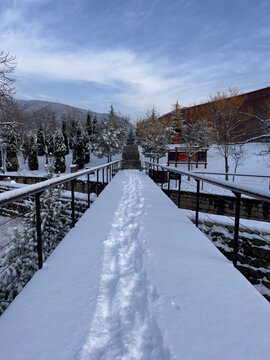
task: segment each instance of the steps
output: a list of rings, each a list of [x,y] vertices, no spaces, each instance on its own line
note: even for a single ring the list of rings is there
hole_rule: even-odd
[[[141,169],[141,164],[140,157],[137,145],[128,145],[123,148],[122,158],[121,169]]]

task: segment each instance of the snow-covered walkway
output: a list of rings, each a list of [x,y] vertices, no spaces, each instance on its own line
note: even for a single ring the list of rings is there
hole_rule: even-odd
[[[270,358],[270,305],[212,244],[177,208],[144,173],[137,171],[120,171],[100,196],[69,233],[50,257],[42,270],[37,273],[0,319],[0,360],[37,360],[140,359],[150,360],[173,359],[197,360],[226,359],[265,360]]]

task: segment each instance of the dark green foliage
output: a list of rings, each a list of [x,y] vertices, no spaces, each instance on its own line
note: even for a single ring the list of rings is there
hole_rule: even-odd
[[[73,159],[72,164],[77,164],[79,169],[83,169],[85,162],[85,138],[82,126],[80,122],[77,122],[76,126],[75,135],[73,139]]]
[[[17,140],[15,134],[11,134],[8,136],[8,140],[6,150],[6,167],[7,171],[17,171],[19,168],[17,153]]]
[[[134,134],[132,130],[129,131],[131,132],[129,132],[126,144],[129,145],[134,145],[135,143],[135,138]]]
[[[30,170],[38,170],[39,165],[38,162],[38,158],[37,154],[38,152],[38,148],[34,134],[30,136],[29,147],[28,165],[28,166]]]
[[[69,142],[67,130],[67,123],[65,119],[62,122],[62,133],[64,137],[64,141],[66,148],[66,150],[65,155],[69,154]]]
[[[37,131],[37,142],[38,154],[39,156],[43,156],[45,153],[44,149],[45,147],[45,142],[43,130],[42,125],[40,125]]]
[[[54,172],[57,173],[64,173],[66,169],[65,159],[66,149],[64,138],[62,131],[60,129],[56,131],[54,138]]]

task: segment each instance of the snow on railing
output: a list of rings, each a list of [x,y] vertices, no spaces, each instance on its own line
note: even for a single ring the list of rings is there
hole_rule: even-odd
[[[19,291],[17,288],[24,285],[34,273],[38,265],[39,270],[43,267],[44,258],[48,256],[62,238],[69,228],[75,226],[75,193],[76,179],[86,175],[87,193],[87,207],[89,208],[91,203],[90,198],[90,192],[94,190],[98,196],[100,192],[111,179],[119,169],[120,159],[103,165],[81,170],[74,173],[64,175],[34,184],[28,185],[4,192],[0,194],[0,206],[11,204],[11,209],[20,206],[23,210],[19,214],[24,216],[28,216],[29,223],[26,223],[27,227],[20,233],[15,229],[13,239],[0,247],[1,258],[0,259],[0,274],[2,282],[0,305],[0,314],[6,308]],[[41,200],[40,197],[44,191],[58,186],[64,184],[68,185],[69,181],[71,184],[71,207],[61,198],[54,197],[53,193],[45,193]],[[29,213],[29,208],[23,203],[17,203],[22,199],[28,199],[32,194],[35,198],[35,202],[31,208],[35,211]],[[27,257],[28,265],[32,268],[27,270],[25,278],[22,265]],[[29,254],[25,255],[20,248],[27,244]],[[50,230],[43,230],[46,222],[50,221],[49,226]],[[96,184],[90,181],[90,175],[94,175]],[[16,276],[16,265],[19,269],[20,275]],[[3,222],[0,226],[9,223],[10,219]],[[26,231],[29,236],[26,241],[24,236]],[[62,235],[53,237],[55,231]],[[52,205],[48,206],[48,196]],[[49,215],[50,208],[53,212]],[[57,215],[57,210],[62,213]],[[47,219],[51,216],[50,220]]]
[[[178,180],[178,206],[180,209],[181,189],[181,185],[182,175],[186,176],[195,180],[197,184],[196,189],[196,201],[195,220],[195,224],[198,228],[199,222],[200,200],[200,181],[206,182],[211,184],[231,191],[236,197],[235,210],[234,236],[233,245],[233,263],[236,268],[237,264],[238,249],[239,245],[238,242],[240,217],[241,195],[243,194],[256,199],[270,203],[270,194],[269,190],[254,190],[254,188],[250,186],[242,185],[237,185],[234,183],[229,181],[213,179],[211,176],[203,175],[196,173],[173,168],[171,167],[153,163],[152,162],[144,161],[149,171],[150,169],[153,171],[152,176],[153,180],[158,183],[159,178],[159,169],[166,172],[166,177],[168,184],[168,193],[170,193],[170,181],[172,177],[171,174],[176,174],[173,178]],[[162,190],[163,188],[163,182],[162,184]]]
[[[0,194],[0,206],[8,204],[12,202],[38,193],[48,189],[76,179],[81,176],[88,175],[95,173],[97,173],[101,170],[103,170],[103,183],[104,181],[104,169],[108,169],[107,179],[111,176],[114,168],[116,164],[117,164],[121,161],[118,160],[99,166],[88,169],[84,169],[71,174],[64,175],[51,179],[47,180],[18,189],[13,190],[6,192]]]

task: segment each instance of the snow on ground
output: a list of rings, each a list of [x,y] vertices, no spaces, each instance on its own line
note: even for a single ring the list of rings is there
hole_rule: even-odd
[[[60,360],[74,359],[78,360],[101,359],[148,359],[163,360],[176,359],[194,360],[253,359],[268,360],[270,352],[270,305],[214,246],[177,208],[142,171],[121,171],[116,176],[59,245],[46,262],[44,268],[37,272],[0,319],[0,359],[10,360],[49,359]]]
[[[33,176],[42,177],[47,175],[47,172],[45,166],[45,155],[43,156],[38,156],[39,165],[39,169],[33,171],[29,170],[28,165],[27,163],[24,163],[23,158],[21,154],[20,153],[18,157],[19,163],[19,170],[16,172],[6,172],[6,175],[10,175],[10,176],[14,175],[27,176]],[[90,158],[90,162],[87,164],[85,164],[85,168],[89,167],[90,168],[98,166],[107,163],[107,158],[98,158],[92,154],[91,154]],[[71,153],[65,156],[66,160],[66,169],[65,173],[70,173],[70,166],[72,163],[72,153],[70,152]],[[118,160],[121,159],[121,154],[117,154],[119,155],[112,156],[112,161]]]
[[[259,189],[270,190],[270,163],[269,155],[265,156],[258,155],[269,147],[267,144],[259,143],[251,143],[244,146],[246,160],[237,168],[237,174],[261,175],[268,176],[268,178],[238,177],[235,178],[235,183],[242,185],[253,185]],[[192,171],[197,172],[206,172],[224,173],[224,159],[221,155],[216,145],[210,147],[207,155],[208,161],[207,169],[204,169],[204,166],[199,165],[198,169],[193,165]],[[203,191],[222,195],[223,194],[231,195],[230,191],[205,183],[203,185]],[[185,177],[183,177],[182,189],[188,191],[195,191],[196,187],[195,181],[191,179],[189,183]],[[234,160],[230,155],[229,160],[230,173],[234,173]],[[167,155],[159,160],[161,165],[167,165]],[[188,170],[187,165],[183,164],[177,166],[179,169]],[[212,175],[211,176],[216,179],[224,180],[224,176]],[[177,188],[177,181],[172,180],[171,188]],[[145,158],[142,153],[140,148],[141,158],[143,160],[149,161],[149,158]],[[228,179],[232,181],[232,176]],[[172,168],[176,168],[173,165]]]

